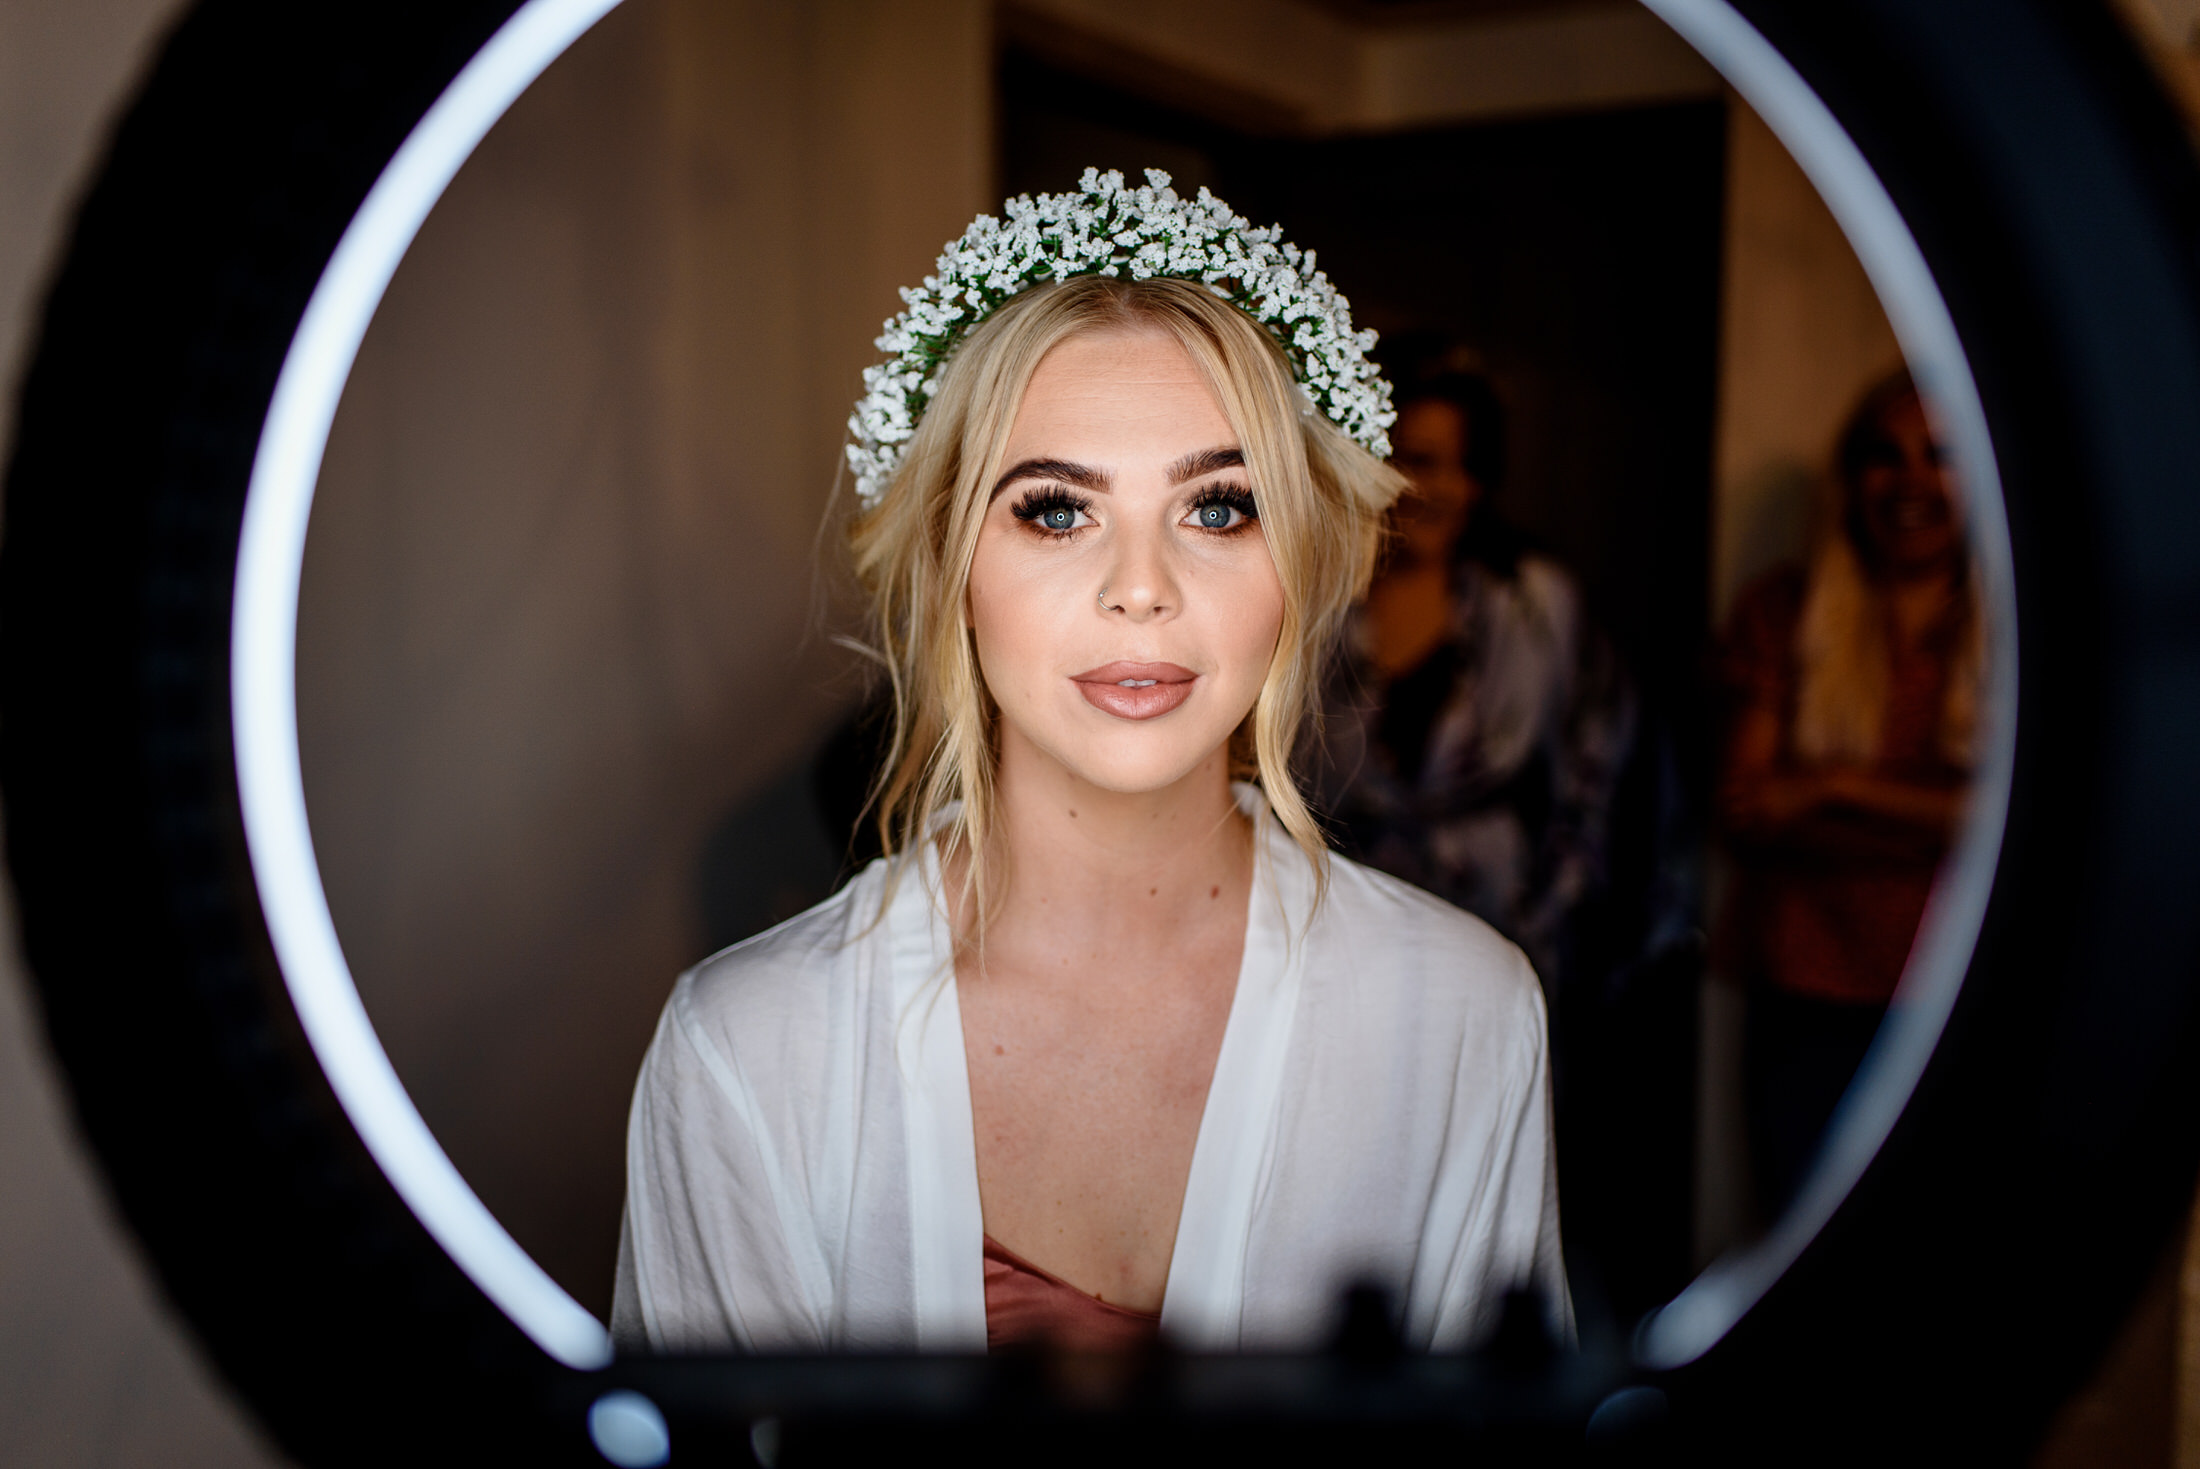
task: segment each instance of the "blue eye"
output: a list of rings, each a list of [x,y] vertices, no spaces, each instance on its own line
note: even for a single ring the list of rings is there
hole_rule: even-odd
[[[1041,487],[1030,492],[1011,510],[1014,516],[1043,534],[1063,537],[1091,521],[1085,513],[1090,502],[1067,494],[1057,487]]]
[[[1223,533],[1239,531],[1259,518],[1251,494],[1243,487],[1225,484],[1211,488],[1192,506],[1190,524],[1200,529]]]

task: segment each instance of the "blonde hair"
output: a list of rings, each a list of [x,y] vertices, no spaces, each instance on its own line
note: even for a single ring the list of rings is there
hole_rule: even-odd
[[[988,503],[1023,396],[1040,361],[1058,344],[1081,333],[1156,330],[1179,342],[1198,367],[1236,433],[1286,603],[1277,647],[1253,710],[1231,741],[1233,774],[1255,778],[1278,818],[1326,880],[1326,840],[1291,774],[1293,753],[1315,710],[1319,679],[1349,606],[1368,586],[1384,514],[1404,487],[1403,478],[1309,408],[1281,347],[1261,325],[1199,284],[1166,278],[1139,281],[1093,276],[1034,286],[1000,308],[961,342],[878,504],[852,522],[850,538],[856,572],[872,603],[872,645],[891,685],[893,712],[885,762],[870,797],[885,853],[906,854],[934,834],[963,857],[978,931],[985,925],[985,850],[996,819],[997,710],[984,686],[964,609],[968,578]]]
[[[1794,753],[1807,763],[1872,763],[1879,754],[1892,676],[1890,611],[1884,594],[1868,573],[1858,542],[1861,532],[1857,496],[1864,455],[1884,413],[1917,393],[1907,372],[1898,372],[1874,385],[1847,421],[1838,449],[1836,473],[1809,564],[1795,644],[1799,676],[1793,731]],[[1965,569],[1963,618],[1949,672],[1937,743],[1941,757],[1951,765],[1968,769],[1974,758],[1984,660],[1984,616],[1974,580]]]

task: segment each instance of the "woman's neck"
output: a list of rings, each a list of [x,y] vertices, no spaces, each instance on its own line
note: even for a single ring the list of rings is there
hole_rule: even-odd
[[[1187,775],[1161,790],[1125,794],[1094,786],[1005,726],[997,775],[994,831],[988,846],[985,950],[1019,967],[1040,961],[1051,952],[1082,957],[1103,952],[1133,962],[1150,953],[1166,953],[1190,927],[1216,920],[1221,899],[1237,894],[1241,901],[1230,922],[1240,922],[1253,861],[1251,824],[1237,808],[1230,786],[1227,750],[1221,748]],[[963,879],[968,865],[951,857],[947,877],[959,935],[974,932]]]
[[[1953,614],[1963,590],[1960,566],[1937,564],[1887,576],[1881,582],[1897,646],[1909,647],[1924,641]]]

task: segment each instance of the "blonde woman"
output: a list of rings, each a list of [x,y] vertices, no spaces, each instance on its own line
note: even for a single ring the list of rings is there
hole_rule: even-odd
[[[943,259],[941,278],[989,282],[983,320],[941,323],[922,292],[888,338],[916,368],[877,374],[857,424],[860,513],[852,537],[897,703],[895,739],[878,800],[888,855],[812,911],[702,963],[677,983],[636,1090],[614,1327],[623,1342],[658,1349],[981,1349],[1020,1339],[1125,1347],[1154,1335],[1202,1349],[1310,1345],[1331,1329],[1339,1288],[1369,1278],[1391,1289],[1412,1345],[1458,1348],[1484,1332],[1509,1288],[1540,1288],[1566,1326],[1539,988],[1522,954],[1479,921],[1421,892],[1326,854],[1289,764],[1341,614],[1363,586],[1397,477],[1333,418],[1381,448],[1381,408],[1331,347],[1326,378],[1238,304],[1274,243],[1213,203],[1088,175],[1082,196],[1046,196]],[[1215,261],[1193,279],[1094,274],[1074,244],[1142,229],[1167,240],[1176,272],[1199,246]],[[1328,285],[1293,253],[1270,272],[1268,306]],[[1073,257],[1006,289],[999,256],[1024,248]],[[1056,210],[1051,235],[1029,224],[1034,207]]]
[[[1744,594],[1734,613],[1723,660],[1729,707],[1720,808],[1739,878],[1724,939],[1727,961],[1752,984],[1746,1066],[1753,1159],[1765,1211],[1782,1209],[1806,1174],[1825,1126],[1870,1044],[1898,982],[1968,789],[1984,638],[1956,499],[1924,406],[1905,373],[1876,384],[1852,414],[1837,451],[1838,502],[1806,566],[1779,571]]]

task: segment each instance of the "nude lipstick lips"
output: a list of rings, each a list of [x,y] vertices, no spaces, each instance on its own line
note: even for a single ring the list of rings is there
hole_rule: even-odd
[[[1175,664],[1117,661],[1072,676],[1081,693],[1093,706],[1113,716],[1131,720],[1145,720],[1166,714],[1181,706],[1190,695],[1197,675]]]

